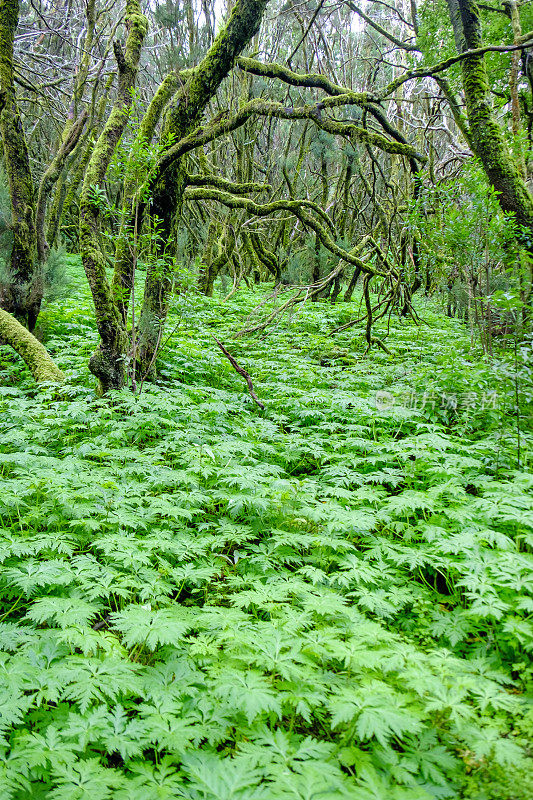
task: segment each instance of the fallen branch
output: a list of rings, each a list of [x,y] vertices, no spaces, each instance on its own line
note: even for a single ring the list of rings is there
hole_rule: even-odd
[[[242,368],[219,340],[213,336],[215,341],[223,353],[227,358],[235,370],[246,380],[251,397],[262,410],[265,410],[265,406],[259,399],[256,393],[255,393],[252,380],[249,374]]]

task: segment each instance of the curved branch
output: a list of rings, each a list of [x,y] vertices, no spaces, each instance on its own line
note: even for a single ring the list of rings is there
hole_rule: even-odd
[[[233,196],[231,192],[227,191],[226,192],[216,189],[201,191],[203,190],[186,189],[185,196],[186,199],[208,199],[217,200],[227,206],[234,208],[246,208],[254,214],[258,216],[266,216],[271,213],[282,210],[289,210],[297,216],[300,208],[308,208],[312,210],[320,216],[334,235],[335,229],[333,223],[322,208],[316,203],[307,199],[284,201],[272,201],[266,204],[258,204],[248,198],[242,198],[243,202],[248,203],[248,205],[230,205],[227,200]],[[240,199],[235,196],[235,200]]]
[[[377,105],[380,101],[379,97],[366,92],[360,93],[354,92],[330,80],[324,75],[316,73],[297,73],[280,64],[274,63],[264,64],[252,58],[239,57],[238,62],[239,67],[248,73],[263,77],[278,79],[292,86],[321,89],[331,96],[337,98],[336,102],[332,100],[324,102],[324,107],[333,107],[337,105],[348,105],[352,104],[368,110],[380,124],[385,132],[397,142],[409,146],[407,139],[392,124],[388,119],[384,110]],[[427,159],[413,151],[408,156],[424,163]],[[363,138],[361,140],[381,146],[378,142],[369,142]]]
[[[6,344],[13,348],[27,365],[37,383],[60,382],[64,381],[64,375],[54,362],[40,341],[13,317],[6,311],[0,308],[0,344]]]
[[[310,214],[307,208],[316,211],[320,208],[310,201],[302,200],[276,201],[264,204],[258,204],[248,198],[239,197],[213,189],[199,189],[187,189],[186,198],[191,199],[215,200],[230,208],[242,208],[257,216],[269,216],[278,211],[287,211],[294,215],[306,226],[312,229],[326,248],[340,259],[361,268],[366,274],[386,276],[388,274],[378,269],[369,263],[364,261],[355,254],[359,251],[358,246],[351,251],[344,250],[333,240],[324,226]]]
[[[345,0],[345,4],[354,12],[363,19],[375,30],[399,48],[409,52],[420,52],[420,48],[418,46],[405,43],[386,30],[365,13],[350,0]]]
[[[388,139],[380,134],[371,132],[359,125],[349,122],[343,122],[321,115],[324,109],[356,104],[353,93],[348,93],[327,98],[315,105],[307,105],[299,107],[285,107],[278,103],[257,98],[248,102],[232,115],[203,128],[199,128],[173,145],[163,154],[150,177],[148,189],[151,190],[170,166],[185,154],[215,139],[240,127],[254,114],[290,120],[311,120],[319,127],[327,132],[373,145],[386,152],[397,154],[416,159],[424,164],[427,159],[409,144]]]
[[[238,66],[244,71],[258,76],[281,80],[286,83],[293,86],[312,88],[320,88],[330,95],[340,95],[351,94],[354,104],[364,105],[368,102],[377,102],[379,98],[367,92],[352,92],[344,86],[335,83],[324,75],[317,73],[298,73],[278,63],[263,63],[252,58],[240,56],[237,61]]]
[[[390,95],[400,86],[404,83],[415,78],[430,77],[446,70],[455,64],[461,62],[470,57],[483,55],[489,52],[497,52],[506,53],[526,49],[533,46],[533,32],[532,32],[528,41],[521,44],[513,45],[493,45],[472,49],[466,50],[458,55],[449,58],[432,66],[408,71],[393,81],[380,92],[380,99],[384,99]]]

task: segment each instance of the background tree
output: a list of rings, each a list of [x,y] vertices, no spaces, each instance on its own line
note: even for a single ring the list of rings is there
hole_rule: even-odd
[[[118,387],[153,369],[173,291],[193,283],[210,295],[219,276],[230,298],[242,283],[295,284],[275,310],[267,308],[251,327],[267,325],[271,315],[310,299],[350,299],[361,276],[365,316],[373,321],[394,312],[411,313],[414,292],[448,292],[449,281],[462,283],[462,272],[454,273],[451,250],[431,255],[421,232],[441,201],[431,187],[452,185],[474,153],[480,158],[505,213],[511,212],[519,226],[527,229],[530,199],[526,183],[529,159],[530,89],[527,54],[529,19],[527,5],[485,9],[489,45],[481,47],[479,15],[461,5],[370,2],[364,9],[353,3],[309,2],[299,6],[238,4],[224,26],[210,3],[162,4],[145,11],[150,27],[131,51],[116,44],[123,34],[131,45],[132,20],[140,15],[132,6],[101,6],[96,0],[84,5],[22,7],[18,29],[14,14],[4,13],[3,61],[6,98],[4,161],[11,188],[18,173],[26,175],[24,202],[14,199],[8,229],[28,230],[10,250],[10,259],[27,265],[3,283],[5,303],[32,327],[43,295],[43,268],[49,249],[63,242],[83,253],[102,343],[90,365],[104,388]],[[509,258],[501,269],[510,281],[519,281],[523,303],[530,294],[531,278],[523,239],[510,247],[520,265],[511,276]],[[142,304],[132,294],[139,265],[147,270]],[[463,204],[469,192],[456,191],[454,203]],[[511,122],[511,138],[504,133],[505,121]],[[372,325],[364,325],[369,345]],[[437,198],[431,207],[421,196]]]

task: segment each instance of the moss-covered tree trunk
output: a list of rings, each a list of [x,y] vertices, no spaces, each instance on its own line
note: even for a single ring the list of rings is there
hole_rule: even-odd
[[[343,298],[344,302],[350,302],[352,298],[353,292],[357,283],[357,281],[361,273],[361,269],[358,267],[356,267],[351,277],[350,281],[346,290]]]
[[[236,59],[257,32],[268,0],[238,0],[225,27],[219,32],[205,57],[193,71],[185,84],[176,94],[168,110],[162,133],[162,141],[171,136],[174,142],[190,134],[199,124],[202,113],[224,79],[234,66]],[[152,365],[167,315],[169,300],[173,279],[173,258],[167,256],[174,252],[186,183],[186,174],[182,159],[177,159],[166,169],[155,187],[150,211],[161,220],[162,241],[166,243],[166,251],[147,272],[139,330],[138,359],[142,370],[146,370]]]
[[[135,275],[135,245],[132,246],[132,239],[136,239],[136,232],[139,226],[138,212],[135,206],[135,194],[138,188],[135,172],[135,158],[139,158],[139,149],[150,144],[154,136],[156,127],[166,105],[179,86],[180,78],[178,72],[172,72],[163,80],[148,107],[137,132],[135,140],[130,149],[129,162],[126,168],[126,177],[122,189],[122,219],[115,254],[115,267],[112,284],[112,289],[115,299],[118,302],[124,322],[127,317]],[[133,222],[133,231],[130,227]]]
[[[205,242],[203,252],[198,280],[198,287],[201,292],[205,294],[207,288],[210,265],[213,259],[213,251],[215,239],[217,231],[217,223],[211,220],[209,223]]]
[[[0,0],[0,133],[2,138],[5,168],[7,175],[12,208],[12,225],[13,243],[11,255],[9,279],[0,286],[0,305],[26,324],[30,330],[34,328],[41,304],[43,292],[42,277],[38,268],[35,217],[35,191],[30,168],[29,157],[15,93],[13,54],[15,32],[18,24],[19,0]]]
[[[106,260],[101,250],[99,233],[101,209],[96,189],[103,186],[108,167],[128,120],[142,47],[147,30],[147,20],[141,12],[139,0],[127,0],[125,22],[128,34],[124,51],[116,42],[114,47],[118,74],[118,86],[116,99],[106,123],[93,149],[86,171],[81,194],[79,235],[82,260],[93,298],[96,319],[100,340],[99,347],[90,359],[89,368],[99,380],[101,391],[122,388],[126,382],[129,339],[122,310],[122,296],[120,287],[113,291],[106,274]]]
[[[64,375],[54,362],[40,341],[14,317],[4,310],[0,308],[0,344],[7,345],[13,348],[25,362],[37,383],[60,382],[64,381]]]
[[[259,260],[267,270],[272,275],[276,285],[281,282],[281,270],[280,265],[274,253],[274,252],[268,250],[263,243],[258,232],[251,230],[250,235],[251,243],[256,253]]]
[[[13,241],[8,277],[0,286],[0,305],[33,330],[37,320],[44,292],[43,277],[43,266],[48,256],[49,249],[45,234],[45,219],[47,202],[52,188],[60,176],[67,158],[77,144],[85,123],[87,115],[83,110],[77,119],[69,118],[57,153],[43,173],[38,191],[36,191],[31,169],[25,136],[16,98],[13,49],[19,14],[19,0],[0,0],[0,131],[3,147],[4,162],[8,181],[11,204]]]
[[[518,223],[533,231],[533,200],[522,177],[518,166],[510,153],[490,103],[488,79],[483,55],[472,55],[462,60],[461,64],[463,85],[472,146],[482,165],[491,184],[498,193],[498,199],[503,210],[514,213]],[[447,0],[451,20],[457,49],[459,53],[483,47],[479,10],[474,0]]]

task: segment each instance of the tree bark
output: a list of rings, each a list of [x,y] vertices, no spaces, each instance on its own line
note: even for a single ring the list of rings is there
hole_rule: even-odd
[[[165,106],[177,89],[180,83],[179,73],[173,71],[163,80],[151,101],[142,120],[134,142],[130,150],[130,155],[123,187],[123,207],[122,220],[115,252],[115,267],[112,284],[112,291],[121,311],[122,317],[125,323],[127,315],[132,292],[135,272],[135,256],[132,244],[132,237],[139,226],[138,213],[134,198],[138,188],[133,161],[138,155],[139,147],[150,145],[154,136],[155,130]]]
[[[37,259],[37,240],[35,222],[35,192],[30,168],[29,157],[15,93],[13,54],[15,32],[18,24],[19,0],[0,0],[0,129],[12,208],[12,223],[13,243],[10,262],[10,278],[8,284],[0,287],[0,305],[28,325],[30,331],[34,328],[43,296],[43,282]]]
[[[40,262],[44,263],[48,257],[49,247],[46,237],[45,230],[46,212],[47,202],[52,188],[60,176],[67,158],[71,154],[79,140],[88,116],[85,110],[71,127],[56,155],[45,171],[43,175],[39,186],[35,218],[37,253]]]
[[[0,308],[0,344],[6,344],[13,348],[25,362],[37,383],[61,382],[65,379],[62,372],[56,365],[41,342],[14,317],[4,310]]]
[[[257,32],[268,0],[238,0],[225,27],[219,32],[204,59],[193,71],[186,84],[176,94],[168,110],[162,134],[163,141],[171,137],[175,142],[192,133],[198,126],[202,113],[224,79],[232,69],[238,56]],[[186,184],[186,174],[183,164],[183,158],[178,158],[164,171],[155,187],[152,199],[151,213],[158,217],[161,222],[162,241],[169,244],[167,253],[163,248],[157,265],[149,268],[147,272],[139,330],[138,360],[143,370],[153,363],[155,354],[168,311],[169,298],[173,280],[173,259],[167,255],[173,252]]]
[[[471,144],[483,167],[491,184],[498,193],[498,201],[505,212],[513,212],[519,224],[533,231],[533,200],[515,162],[510,153],[489,101],[489,90],[487,73],[483,53],[466,57],[461,62],[463,88],[465,95],[467,115],[470,127]],[[477,49],[483,47],[479,11],[474,0],[447,0],[448,7],[457,49],[460,54],[468,50]]]
[[[128,121],[142,47],[147,30],[147,20],[142,14],[139,0],[127,0],[125,22],[128,33],[124,52],[118,43],[114,44],[118,75],[117,97],[106,123],[93,149],[85,175],[81,194],[79,235],[82,260],[93,298],[97,326],[100,337],[99,347],[90,359],[89,368],[99,381],[102,392],[123,387],[126,381],[129,339],[121,307],[117,302],[107,278],[105,257],[101,250],[99,233],[101,212],[97,191],[103,185],[109,164]]]

